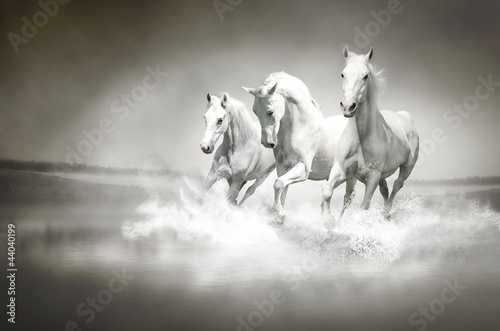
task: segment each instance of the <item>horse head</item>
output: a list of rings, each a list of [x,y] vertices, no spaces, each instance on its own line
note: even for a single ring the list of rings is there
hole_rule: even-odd
[[[206,124],[206,128],[204,136],[200,145],[201,150],[208,155],[213,152],[215,144],[221,135],[225,133],[228,128],[230,117],[227,109],[229,96],[227,93],[222,93],[221,97],[213,96],[208,93],[207,95],[208,105],[208,109],[204,116]]]
[[[344,99],[339,103],[345,117],[353,117],[360,103],[364,102],[366,100],[367,90],[367,86],[369,82],[371,72],[369,62],[373,55],[373,47],[367,54],[359,55],[349,51],[347,44],[344,48],[343,53],[346,60],[346,65],[341,75],[342,79],[342,86],[344,93]]]
[[[275,148],[278,143],[278,133],[280,126],[280,122],[285,113],[285,99],[283,96],[276,92],[278,84],[276,81],[270,88],[269,85],[265,85],[260,88],[251,88],[243,87],[244,90],[255,96],[253,107],[253,111],[258,118],[261,126],[261,143],[267,148]]]

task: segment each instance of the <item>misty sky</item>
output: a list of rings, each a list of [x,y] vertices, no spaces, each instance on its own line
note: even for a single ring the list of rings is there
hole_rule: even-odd
[[[445,1],[401,0],[397,6],[394,1],[291,1],[247,0],[225,12],[222,21],[211,1],[70,1],[45,21],[38,1],[7,1],[0,3],[2,39],[0,68],[2,75],[0,81],[0,157],[28,160],[63,161],[68,158],[68,148],[91,147],[80,161],[84,163],[126,167],[143,166],[151,156],[162,159],[172,168],[208,170],[212,158],[201,152],[199,146],[205,127],[203,119],[207,92],[215,94],[225,91],[246,103],[250,109],[254,98],[241,89],[241,85],[256,86],[271,72],[283,70],[302,79],[321,106],[325,116],[340,114],[339,103],[342,97],[340,74],[343,67],[342,46],[349,43],[351,50],[368,51],[370,45],[374,48],[373,62],[387,70],[386,91],[380,102],[381,108],[410,111],[419,131],[424,151],[423,161],[414,172],[412,178],[428,178],[500,175],[500,159],[498,146],[500,139],[500,86],[489,85],[478,89],[482,79],[500,83],[499,1]],[[40,25],[35,36],[23,37],[23,25],[33,23],[35,17]],[[100,129],[103,137],[92,146],[83,131],[90,132]],[[377,24],[372,12],[388,12],[388,6],[394,13],[389,17],[382,15]],[[23,40],[13,47],[14,34]],[[357,34],[360,30],[367,34],[364,39]],[[136,99],[125,97],[135,91]],[[151,75],[156,69],[162,73]]]

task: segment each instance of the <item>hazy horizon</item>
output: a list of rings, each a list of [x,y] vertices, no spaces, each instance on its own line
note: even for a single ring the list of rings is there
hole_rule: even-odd
[[[208,171],[213,157],[202,153],[198,147],[205,129],[203,117],[206,107],[206,93],[227,92],[251,108],[253,97],[241,89],[241,85],[256,86],[271,72],[284,70],[302,79],[321,106],[325,117],[340,114],[338,103],[342,96],[339,76],[343,67],[342,46],[348,43],[352,50],[368,51],[371,45],[374,49],[373,63],[387,70],[386,91],[379,104],[382,109],[407,110],[412,114],[421,138],[423,163],[416,168],[410,179],[426,179],[499,175],[500,157],[495,147],[500,138],[500,111],[500,75],[498,34],[500,23],[496,18],[500,5],[497,1],[484,1],[479,5],[465,1],[424,2],[416,1],[307,2],[289,1],[286,7],[275,1],[244,1],[223,13],[217,13],[212,1],[165,2],[157,3],[129,1],[59,3],[57,12],[38,28],[34,37],[23,37],[23,26],[43,10],[37,1],[7,1],[0,4],[1,29],[3,36],[0,95],[3,101],[0,113],[0,158],[42,161],[65,161],[69,158],[79,160],[72,153],[85,141],[94,140],[87,155],[80,155],[81,163],[125,167],[142,167],[153,159],[160,160],[171,169]],[[13,33],[26,41],[14,46],[11,39]],[[127,100],[122,96],[134,92],[142,99]],[[146,86],[146,96],[139,93],[138,86]],[[84,135],[101,130],[102,137]]]

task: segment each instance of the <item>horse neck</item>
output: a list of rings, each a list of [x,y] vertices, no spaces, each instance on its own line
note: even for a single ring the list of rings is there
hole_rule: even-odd
[[[242,106],[238,108],[233,106],[232,105],[229,111],[230,119],[227,130],[224,134],[224,142],[227,143],[228,147],[232,150],[254,138],[257,139],[255,132],[255,127],[250,117]]]
[[[355,115],[355,121],[359,137],[361,142],[365,138],[369,139],[371,134],[377,131],[377,127],[381,119],[383,120],[382,116],[378,109],[377,103],[374,94],[374,88],[370,83],[367,87],[367,92],[366,96],[365,101],[359,104],[359,108]]]
[[[302,100],[294,102],[290,102],[286,96],[284,96],[286,101],[285,104],[285,113],[281,121],[280,125],[286,125],[293,130],[295,128],[301,127],[303,123],[307,122],[310,125],[315,125],[312,123],[318,123],[318,126],[321,122],[320,120],[316,121],[314,120],[319,118],[317,116],[322,116],[320,112],[312,102],[310,99]]]

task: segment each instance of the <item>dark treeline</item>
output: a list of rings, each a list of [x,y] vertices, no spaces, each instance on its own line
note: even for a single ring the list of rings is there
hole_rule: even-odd
[[[106,167],[95,165],[91,165],[76,163],[33,161],[26,161],[7,159],[0,159],[0,169],[9,170],[27,171],[61,173],[77,173],[100,174],[107,174],[111,175],[118,174],[128,174],[132,175],[141,173],[145,173],[159,175],[163,175],[172,174],[172,171],[167,169],[157,169],[153,170],[149,169],[127,168]]]

